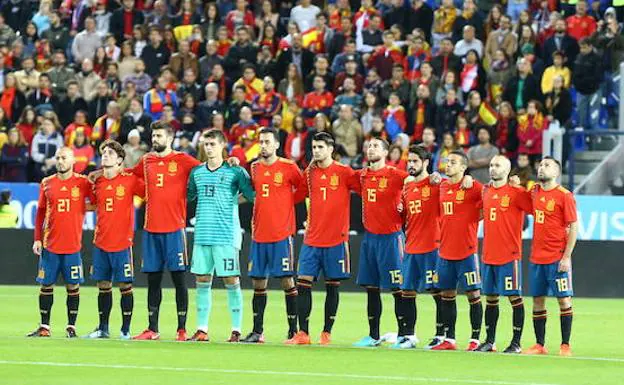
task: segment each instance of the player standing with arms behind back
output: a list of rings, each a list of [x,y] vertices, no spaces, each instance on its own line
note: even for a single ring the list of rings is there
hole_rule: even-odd
[[[536,344],[527,350],[526,354],[548,354],[545,345],[545,331],[547,315],[545,300],[547,295],[554,295],[558,299],[560,310],[560,318],[562,341],[560,348],[560,356],[571,356],[570,341],[573,314],[571,298],[573,294],[571,256],[576,243],[578,228],[576,204],[573,194],[555,182],[561,173],[561,164],[553,158],[545,157],[540,163],[538,169],[538,184],[533,187],[532,196],[534,215],[533,239],[530,264],[530,272],[531,294],[533,298],[533,321],[536,339]]]
[[[503,353],[521,353],[520,346],[525,314],[522,293],[522,271],[521,267],[522,251],[522,232],[525,214],[532,212],[531,193],[522,187],[510,185],[508,180],[511,169],[511,162],[506,156],[498,155],[491,159],[489,169],[491,184],[485,188],[483,196],[483,219],[484,225],[483,248],[483,291],[487,298],[485,313],[486,341],[476,349],[480,352],[489,352],[496,351],[495,341],[497,324],[499,315],[499,295],[507,296],[512,307],[513,338],[509,346],[505,349]]]
[[[253,202],[254,194],[249,176],[243,168],[231,166],[224,161],[224,152],[227,142],[223,132],[217,129],[212,129],[203,134],[205,153],[208,161],[193,169],[188,182],[188,197],[190,201],[197,200],[194,246],[191,271],[196,277],[197,331],[190,340],[197,341],[209,341],[208,329],[212,303],[212,276],[215,275],[223,278],[227,291],[228,303],[232,324],[232,332],[228,342],[239,342],[241,333],[243,308],[240,281],[239,253],[242,245],[242,234],[239,217],[238,206],[239,192],[248,200]]]
[[[400,288],[402,281],[401,266],[404,250],[404,240],[402,230],[402,217],[398,209],[400,203],[404,180],[408,175],[406,171],[385,165],[388,154],[389,145],[383,138],[370,139],[367,155],[370,166],[360,172],[360,180],[363,212],[362,219],[366,231],[362,242],[357,283],[367,289],[367,308],[370,334],[354,344],[355,346],[366,347],[378,346],[381,342],[379,329],[382,306],[380,289],[391,289],[395,302],[395,314],[398,326],[398,338],[405,335],[404,309]]]
[[[331,341],[331,334],[339,303],[339,291],[340,281],[350,278],[349,232],[350,216],[350,199],[351,191],[359,191],[359,181],[356,172],[350,167],[333,160],[334,140],[329,133],[321,132],[313,136],[312,149],[314,161],[304,172],[304,181],[296,196],[309,196],[308,216],[303,245],[300,252],[297,283],[299,294],[298,303],[299,333],[287,344],[310,344],[309,329],[309,318],[312,307],[312,284],[323,271],[326,290],[324,324],[319,343],[327,346]]]
[[[77,337],[75,327],[79,305],[79,284],[84,281],[81,254],[82,228],[86,211],[85,199],[93,200],[91,185],[85,176],[72,172],[75,160],[72,150],[66,146],[58,150],[55,155],[57,174],[45,178],[41,181],[34,234],[33,252],[40,257],[38,269],[37,282],[41,284],[39,299],[41,322],[39,328],[27,336],[32,337],[50,337],[50,314],[53,302],[53,286],[61,273],[67,289],[67,311],[68,323],[66,334],[69,339]]]
[[[120,302],[122,316],[121,339],[127,340],[131,338],[130,333],[130,325],[134,303],[132,284],[134,277],[134,272],[132,246],[134,235],[134,221],[135,211],[133,199],[135,195],[143,197],[145,193],[145,187],[142,180],[135,175],[121,171],[125,155],[125,150],[118,142],[111,140],[106,140],[100,147],[102,158],[103,175],[97,179],[93,187],[97,218],[93,242],[93,264],[92,279],[96,280],[99,290],[98,300],[99,326],[86,337],[91,338],[109,338],[109,319],[112,307],[112,282],[119,283],[121,297]]]
[[[434,346],[431,350],[456,350],[455,331],[457,315],[456,298],[458,285],[465,290],[470,306],[470,320],[472,328],[472,335],[467,350],[472,351],[478,347],[483,313],[480,297],[481,280],[479,262],[477,254],[478,245],[477,232],[482,204],[482,194],[483,186],[475,180],[473,187],[469,189],[462,188],[461,184],[468,166],[468,160],[466,154],[460,150],[449,153],[446,174],[449,179],[443,181],[440,187],[441,232],[440,255],[437,266],[438,284],[442,297],[442,314],[446,331],[446,338],[441,344]]]
[[[297,333],[297,289],[294,283],[294,243],[293,236],[296,230],[295,217],[295,193],[302,180],[302,175],[297,165],[291,160],[279,157],[276,152],[279,147],[279,134],[275,129],[264,128],[259,131],[260,159],[251,164],[251,176],[254,189],[257,193],[253,208],[252,229],[252,239],[249,266],[249,275],[252,279],[254,290],[252,302],[254,330],[241,341],[248,343],[264,343],[263,328],[264,316],[267,300],[267,285],[269,277],[280,279],[285,296],[287,319],[289,327],[288,340]]]
[[[199,161],[189,155],[171,150],[174,137],[172,125],[158,120],[151,125],[153,151],[143,156],[137,165],[132,169],[132,173],[144,179],[146,204],[143,237],[143,260],[142,271],[148,275],[148,302],[149,324],[148,328],[133,338],[139,340],[156,340],[160,338],[158,322],[162,293],[161,283],[164,269],[168,269],[175,287],[178,323],[176,340],[183,341],[187,339],[185,330],[188,305],[188,292],[185,281],[185,272],[187,268],[186,242],[185,229],[186,225],[187,181],[192,168],[199,165]]]

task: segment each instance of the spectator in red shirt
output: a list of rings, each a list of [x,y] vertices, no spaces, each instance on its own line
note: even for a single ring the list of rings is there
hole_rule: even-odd
[[[403,55],[399,47],[395,43],[394,33],[388,30],[383,33],[384,45],[376,49],[369,58],[366,65],[370,68],[375,68],[378,72],[381,78],[384,80],[390,79],[392,75],[392,68],[395,63],[403,63]]]
[[[142,25],[144,22],[144,18],[143,13],[135,8],[135,0],[123,0],[122,4],[122,8],[116,10],[113,13],[110,20],[110,31],[115,37],[118,42],[133,38],[132,37],[133,29],[135,25]]]
[[[328,116],[330,115],[332,106],[334,102],[334,97],[332,93],[326,90],[326,83],[323,77],[319,75],[314,78],[313,86],[314,90],[306,95],[303,102],[303,107],[304,109],[302,114],[306,119],[306,123],[309,127],[313,125],[313,119],[316,114],[320,112]]]
[[[72,148],[76,162],[74,166],[74,172],[78,173],[83,174],[87,173],[95,167],[95,153],[94,149],[88,142],[84,131],[80,130],[76,132],[76,133],[74,142]]]
[[[586,0],[578,0],[576,7],[576,14],[567,18],[567,22],[568,34],[575,38],[577,41],[582,38],[591,36],[597,29],[597,24],[595,18],[587,14],[588,5]]]
[[[225,19],[225,25],[228,31],[229,36],[233,37],[235,32],[239,26],[244,26],[255,27],[255,19],[253,13],[247,9],[247,0],[236,0],[236,8],[228,13]]]

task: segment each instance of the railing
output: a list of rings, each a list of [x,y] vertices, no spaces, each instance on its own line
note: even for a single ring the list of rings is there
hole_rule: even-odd
[[[567,144],[569,149],[567,158],[568,162],[567,175],[568,173],[568,187],[571,192],[575,190],[575,176],[576,164],[575,155],[577,152],[586,151],[585,146],[586,138],[613,136],[624,136],[624,131],[618,130],[588,130],[576,129],[567,131],[569,141]],[[609,159],[606,156],[587,177],[586,180],[590,179],[592,174],[598,170],[601,166],[604,163]],[[622,142],[622,139],[620,139],[620,146]]]

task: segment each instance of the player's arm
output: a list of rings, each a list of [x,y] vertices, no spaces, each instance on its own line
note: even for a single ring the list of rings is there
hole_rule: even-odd
[[[138,177],[138,176],[134,175],[134,188],[133,195],[143,199],[145,198],[145,183],[144,179]],[[191,178],[189,176],[189,182]]]
[[[307,178],[310,178],[309,173],[311,172],[310,167],[303,172],[303,175],[299,170],[299,174],[298,183],[294,196],[294,200],[295,204],[297,204],[305,200],[309,193],[308,185],[307,182]],[[295,181],[292,182],[295,183]]]
[[[348,168],[347,184],[349,188],[349,190],[358,194],[361,194],[361,188],[362,188],[360,180],[360,171],[354,170],[350,168]]]
[[[187,185],[187,199],[190,203],[191,202],[197,199],[197,187],[194,176],[195,172],[194,168],[189,175],[189,179]]]
[[[42,247],[42,231],[47,209],[46,199],[44,190],[45,182],[40,185],[37,213],[36,211],[36,217],[34,231],[34,241],[32,249],[35,255],[41,255]]]
[[[571,259],[572,253],[576,244],[578,233],[578,223],[576,209],[576,204],[572,193],[569,192],[564,195],[564,220],[569,224],[567,241],[566,243],[566,247],[559,265],[559,271],[566,272],[570,271],[571,267]]]
[[[520,186],[515,188],[519,190],[517,195],[516,204],[518,208],[528,214],[530,214],[533,212],[532,195],[531,191],[527,190]]]
[[[255,192],[252,185],[250,176],[245,169],[241,168],[237,168],[238,176],[237,180],[238,186],[238,191],[242,193],[243,197],[248,201],[253,203],[255,200]]]

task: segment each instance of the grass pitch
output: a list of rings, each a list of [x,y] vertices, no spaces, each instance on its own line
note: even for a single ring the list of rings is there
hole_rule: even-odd
[[[560,338],[558,310],[555,300],[549,301],[549,318],[547,326],[547,346],[552,354],[540,357],[458,352],[433,352],[421,350],[396,351],[383,347],[372,349],[351,348],[350,344],[367,334],[366,301],[363,293],[342,293],[331,347],[282,345],[287,330],[283,293],[269,292],[265,324],[266,345],[227,344],[223,342],[229,335],[229,315],[226,308],[226,293],[220,290],[215,290],[209,343],[177,343],[172,341],[175,333],[175,304],[173,290],[165,290],[161,312],[161,341],[67,340],[63,337],[66,320],[64,287],[56,288],[52,319],[52,339],[28,339],[23,336],[36,327],[38,320],[37,288],[33,286],[0,286],[0,384],[41,385],[129,384],[133,385],[178,384],[332,384],[454,384],[525,385],[624,384],[624,300],[575,299],[572,344],[574,358],[557,357]],[[83,286],[77,328],[80,335],[89,333],[97,324],[97,289]],[[417,331],[422,347],[433,333],[433,302],[428,295],[418,297]],[[323,321],[324,292],[321,285],[315,294],[310,326],[313,342],[317,342]],[[145,289],[136,289],[132,331],[134,335],[144,328],[147,321]],[[505,349],[511,337],[511,308],[502,299],[498,333],[498,348]],[[469,337],[468,304],[461,297],[458,302],[458,343],[463,349]],[[382,318],[382,331],[396,331],[392,299],[389,294],[384,296],[384,314]],[[534,342],[531,318],[531,302],[528,298],[523,347],[528,348]],[[111,321],[112,337],[117,337],[120,324],[119,296],[116,290]],[[244,335],[251,329],[251,291],[245,291]],[[194,293],[191,289],[188,329],[191,333],[195,326]]]

